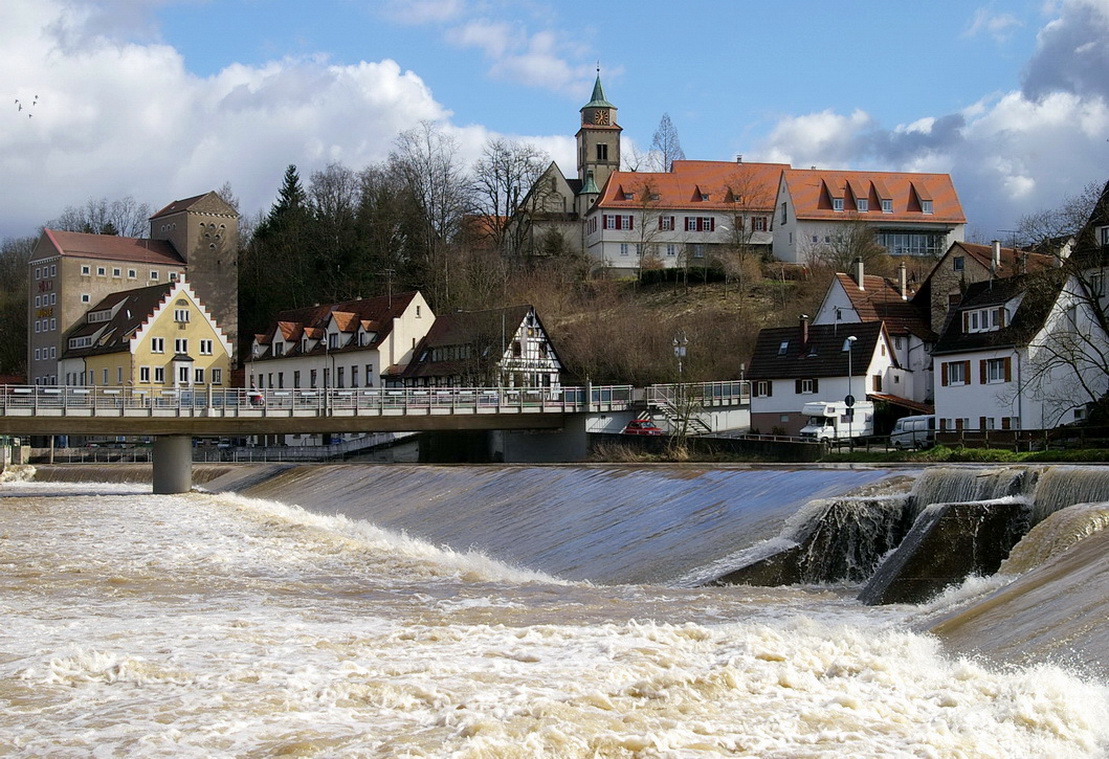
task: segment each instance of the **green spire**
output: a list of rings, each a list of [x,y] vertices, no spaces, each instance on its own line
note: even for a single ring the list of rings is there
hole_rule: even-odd
[[[593,172],[589,171],[587,174],[586,180],[583,187],[580,192],[580,194],[599,194],[599,190],[595,182]]]
[[[591,101],[582,108],[600,108],[598,107],[611,108],[615,107],[611,103],[606,100],[603,88],[601,82],[599,72],[598,72],[594,86]]]

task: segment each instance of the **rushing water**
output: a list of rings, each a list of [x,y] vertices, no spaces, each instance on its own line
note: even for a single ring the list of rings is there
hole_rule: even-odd
[[[566,581],[519,554],[508,564],[490,558],[500,541],[478,542],[487,553],[453,551],[374,525],[369,510],[360,517],[312,513],[292,505],[228,494],[149,495],[148,486],[51,483],[0,484],[0,756],[271,757],[691,757],[1097,757],[1109,748],[1109,695],[1103,685],[1045,665],[1003,671],[943,655],[935,639],[909,631],[917,607],[863,608],[842,588],[688,588]],[[585,577],[623,544],[618,532],[595,529],[591,514],[613,504],[578,501],[580,528],[561,527]],[[461,508],[479,499],[446,489],[443,508],[412,518],[427,525],[452,518],[474,533],[525,530],[494,510]],[[572,524],[573,482],[564,481],[558,509],[535,497],[517,502],[518,520],[540,531],[550,523]],[[624,473],[642,501],[666,508],[665,493],[685,492],[671,476]],[[670,562],[639,561],[651,550],[641,545],[626,555],[647,573],[674,574]],[[736,483],[705,482],[742,499],[744,473],[733,473]],[[785,480],[760,481],[795,511]],[[490,486],[491,470],[462,469],[453,474]],[[366,472],[376,486],[399,472],[417,478],[418,469]],[[667,550],[685,554],[684,540],[666,540],[673,528],[659,532]],[[560,553],[532,536],[529,548],[550,558]],[[753,525],[784,509],[766,507]],[[596,475],[583,476],[588,488],[601,488]],[[604,545],[592,551],[581,532]]]

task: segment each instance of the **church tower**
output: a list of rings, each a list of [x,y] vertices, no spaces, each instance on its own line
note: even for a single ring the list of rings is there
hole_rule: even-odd
[[[620,136],[623,129],[617,123],[617,109],[605,97],[598,70],[590,102],[580,109],[581,117],[580,128],[576,135],[578,155],[578,179],[582,182],[583,194],[589,189],[598,194],[612,172],[620,168]],[[585,209],[578,209],[583,216]],[[595,194],[588,202],[595,199]]]

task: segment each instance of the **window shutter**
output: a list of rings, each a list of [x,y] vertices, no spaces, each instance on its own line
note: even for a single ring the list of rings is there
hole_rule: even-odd
[[[986,428],[986,417],[984,416],[980,416],[979,421],[979,429],[981,430],[985,430]]]
[[[968,385],[972,384],[971,375],[971,360],[967,360],[963,362],[964,366],[964,375],[965,383]]]
[[[949,376],[948,363],[942,363],[940,369],[941,367],[941,386],[948,386],[949,382]]]
[[[663,217],[660,215],[658,218],[658,229],[660,230],[664,229],[664,224]]]
[[[603,213],[602,218],[602,228],[607,230],[608,226],[608,215]]]
[[[802,380],[798,378],[795,382],[795,394],[802,394]]]
[[[714,217],[709,219],[709,231],[715,231],[715,219]]]
[[[1011,373],[1011,357],[1004,357],[1004,374],[1005,382],[1010,382],[1012,378]]]
[[[969,312],[962,312],[962,331],[966,334],[969,330]]]
[[[817,378],[813,378],[812,383],[813,390],[814,394],[819,392],[819,388],[818,379]]]
[[[634,229],[634,217],[630,215],[628,217],[627,215],[628,227],[626,227],[630,230]]]
[[[1006,327],[1005,321],[1006,311],[1003,306],[998,308],[997,322],[1000,329]]]
[[[767,396],[769,397],[773,395],[773,381],[767,381],[766,385],[767,387]]]
[[[980,384],[987,384],[987,361],[983,358],[980,362]]]

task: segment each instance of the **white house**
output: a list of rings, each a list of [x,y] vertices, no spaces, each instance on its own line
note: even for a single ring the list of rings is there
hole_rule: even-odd
[[[901,371],[892,373],[889,381],[881,390],[882,400],[903,406],[916,413],[930,412],[933,395],[932,359],[929,353],[937,337],[930,327],[926,301],[918,301],[908,289],[905,264],[900,265],[896,283],[881,276],[865,274],[863,262],[857,259],[852,274],[837,273],[830,284],[819,309],[813,319],[813,325],[839,325],[841,329],[851,329],[858,323],[883,322],[890,340],[893,358]]]
[[[751,384],[751,428],[759,433],[796,435],[807,422],[801,411],[805,403],[815,401],[839,401],[850,395],[858,399],[874,399],[875,394],[885,394],[886,388],[904,384],[905,373],[894,357],[889,335],[881,322],[812,325],[803,317],[798,327],[771,328],[760,330],[747,376]]]
[[[773,223],[773,251],[776,258],[786,262],[805,263],[819,257],[822,248],[835,245],[850,224],[863,224],[874,231],[877,241],[892,256],[925,256],[937,258],[954,242],[964,240],[966,219],[950,176],[944,174],[849,171],[789,168],[781,173],[776,199],[775,217]]]

